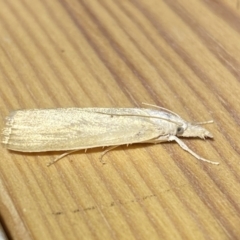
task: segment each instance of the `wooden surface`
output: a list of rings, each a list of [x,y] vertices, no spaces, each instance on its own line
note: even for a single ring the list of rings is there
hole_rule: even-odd
[[[108,163],[103,166],[99,161],[102,148],[72,154],[50,167],[45,166],[61,153],[46,153],[26,154],[11,152],[1,147],[0,154],[1,167],[0,176],[1,201],[0,203],[1,221],[9,239],[175,239],[240,239],[240,233],[240,139],[239,135],[240,111],[240,8],[238,0],[198,0],[194,1],[158,0],[119,1],[107,0],[96,1],[82,0],[20,0],[0,0],[0,95],[1,129],[5,118],[10,111],[23,108],[90,107],[132,107],[141,106],[141,102],[151,103],[171,109],[190,121],[201,121],[213,119],[215,123],[205,126],[214,134],[214,140],[184,139],[185,143],[198,154],[211,160],[220,162],[219,167],[198,161],[174,143],[154,145],[135,145],[130,147],[122,146],[108,153],[103,160]]]

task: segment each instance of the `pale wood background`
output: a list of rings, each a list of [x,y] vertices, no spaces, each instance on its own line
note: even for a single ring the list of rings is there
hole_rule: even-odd
[[[193,1],[159,0],[101,0],[97,1],[83,0],[0,0],[0,67],[1,99],[0,103],[1,129],[5,118],[10,111],[22,108],[91,107],[132,107],[141,106],[141,102],[156,104],[173,110],[189,121],[201,121],[213,119],[216,123],[206,126],[213,134],[215,140],[184,139],[185,143],[202,156],[221,163],[218,167],[198,161],[174,143],[155,145],[137,145],[129,147],[123,146],[107,154],[104,167],[99,161],[101,148],[70,155],[49,168],[45,165],[60,153],[26,154],[10,152],[1,147],[0,191],[1,195],[0,208],[2,225],[10,239],[172,239],[240,239],[240,233],[240,133],[240,6],[238,0],[197,0]]]

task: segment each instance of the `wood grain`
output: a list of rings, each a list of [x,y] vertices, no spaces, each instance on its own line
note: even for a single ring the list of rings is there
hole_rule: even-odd
[[[104,156],[107,164],[103,165],[98,160],[103,149],[95,149],[70,155],[49,168],[45,165],[61,153],[25,154],[8,151],[1,147],[0,156],[1,165],[0,178],[0,219],[9,239],[203,239],[240,239],[240,170],[239,159],[240,87],[239,75],[240,63],[240,12],[239,1],[214,0],[179,1],[171,0],[141,0],[123,1],[103,0],[99,1],[77,0],[34,0],[8,1],[0,0],[0,89],[1,129],[4,124],[4,119],[10,111],[23,108],[88,107],[132,107],[141,106],[141,102],[156,104],[173,110],[189,121],[201,121],[213,119],[215,123],[206,127],[214,134],[214,140],[185,139],[185,143],[201,156],[222,163],[216,166],[200,162],[173,143],[150,145],[122,146]]]

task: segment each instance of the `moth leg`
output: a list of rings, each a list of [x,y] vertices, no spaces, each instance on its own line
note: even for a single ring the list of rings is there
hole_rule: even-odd
[[[66,152],[57,157],[52,161],[47,164],[48,167],[53,164],[55,163],[64,157],[75,152],[79,151],[79,149],[75,150],[74,150]]]
[[[181,140],[177,137],[172,135],[168,137],[168,141],[176,141],[182,149],[188,152],[192,155],[197,159],[205,162],[217,165],[219,164],[218,162],[214,162],[201,157],[193,151]]]
[[[102,152],[100,158],[100,163],[101,161],[104,165],[106,163],[102,161],[104,155],[108,152],[120,146],[118,145],[115,146],[112,146],[107,148],[106,150]]]

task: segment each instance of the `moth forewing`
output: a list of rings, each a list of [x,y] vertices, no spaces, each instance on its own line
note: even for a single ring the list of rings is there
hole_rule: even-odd
[[[13,113],[6,119],[6,127],[3,131],[3,143],[8,149],[26,152],[33,152],[52,151],[65,150],[84,149],[96,147],[129,144],[139,142],[158,137],[164,129],[156,126],[155,122],[148,118],[143,118],[128,116],[115,116],[114,113],[123,114],[129,114],[129,109],[121,109],[121,110],[94,108],[85,109],[75,108],[70,108],[66,109],[44,109],[20,110]],[[136,114],[143,113],[138,109],[131,109]]]
[[[188,137],[211,137],[210,133],[202,127],[192,125],[181,118],[178,115],[168,111],[140,108],[58,108],[56,109],[41,109],[19,110],[10,114],[6,121],[6,125],[2,133],[3,137],[2,142],[8,149],[24,152],[68,151],[109,146],[117,146],[125,144],[153,142],[156,143],[166,141],[175,141],[185,150],[189,152],[197,158],[203,160],[189,149],[186,146],[177,136]]]

